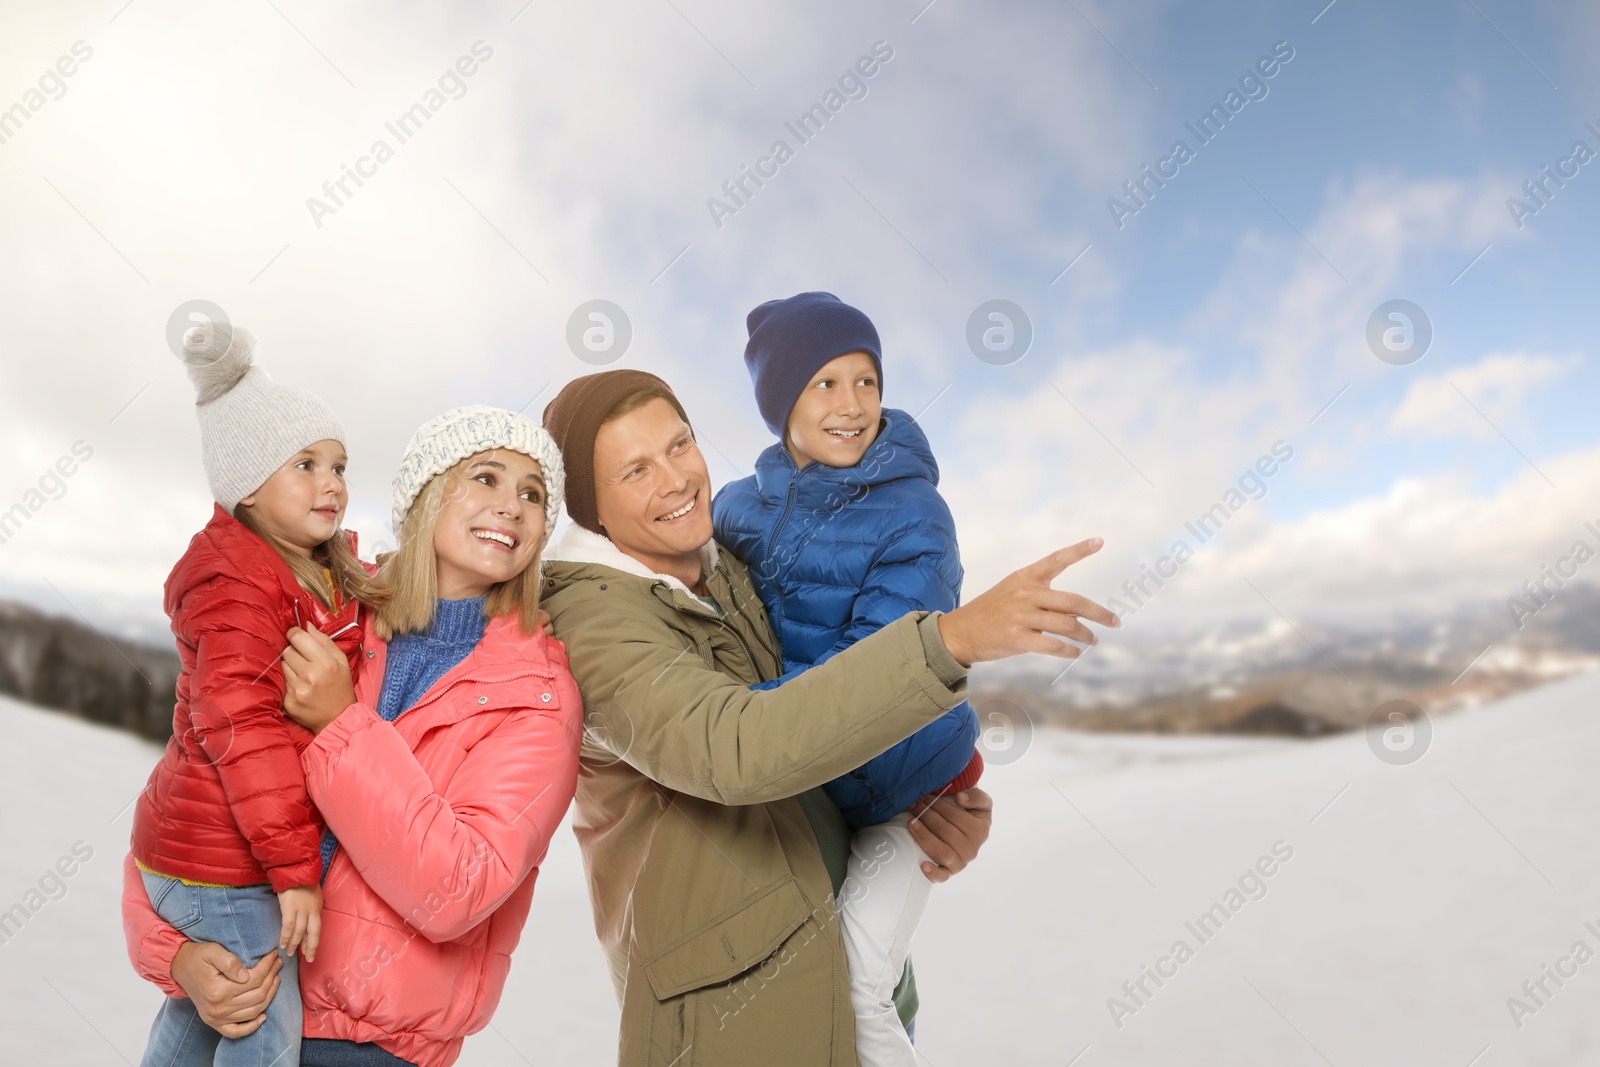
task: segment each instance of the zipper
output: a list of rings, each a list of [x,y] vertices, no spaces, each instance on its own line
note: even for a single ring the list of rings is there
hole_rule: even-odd
[[[740,627],[736,626],[728,626],[739,642],[753,671],[759,676],[760,669],[756,661],[751,647],[744,637]],[[741,606],[736,606],[735,610],[748,626],[750,621]]]
[[[777,539],[792,509],[796,492],[797,479],[799,472],[792,474],[784,507],[770,537],[762,567],[769,573]],[[781,628],[783,621],[783,597],[775,597],[776,617],[773,621],[773,628],[775,632]],[[778,584],[775,573],[772,577],[774,584]]]
[[[796,489],[796,481],[792,478],[789,484],[785,507],[770,537],[764,562],[770,563],[777,538],[784,525],[793,505]]]
[[[733,628],[736,636],[745,650],[749,662],[759,676],[760,670],[756,663],[753,652],[738,628]],[[741,606],[736,608],[740,616],[753,631],[758,629]],[[768,653],[777,661],[780,674],[782,671],[782,658],[775,648],[767,648]]]
[[[698,614],[718,623],[733,634],[741,646],[752,669],[759,675],[760,669],[752,648],[738,626],[730,625],[727,620],[714,613],[711,608],[696,597],[690,614]],[[659,590],[666,589],[666,603],[675,610],[684,611],[688,608],[687,604],[677,603],[672,596],[670,587],[658,582],[656,587],[660,596]],[[736,612],[748,627],[756,629],[741,605],[736,604],[732,610],[724,607],[724,615],[730,615]],[[781,666],[781,656],[778,658]]]

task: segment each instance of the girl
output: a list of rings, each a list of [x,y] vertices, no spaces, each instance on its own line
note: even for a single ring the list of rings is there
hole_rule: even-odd
[[[168,1000],[156,1017],[145,1053],[144,1065],[296,1064],[299,1056],[300,1014],[294,981],[297,948],[312,960],[320,938],[319,819],[309,799],[299,755],[313,735],[280,715],[282,632],[300,622],[334,634],[347,655],[359,648],[359,606],[383,603],[382,589],[361,565],[340,524],[346,505],[344,433],[337,419],[316,395],[276,383],[254,362],[255,340],[247,330],[224,326],[197,327],[186,334],[182,356],[195,387],[205,469],[215,501],[212,517],[167,578],[164,601],[181,658],[172,738],[136,805],[131,850],[149,906],[185,937],[220,943],[250,965],[282,949],[291,982],[255,1033],[229,1042],[200,1022],[190,1000]]]
[[[325,922],[321,950],[299,970],[305,1037],[299,1062],[307,1067],[447,1067],[457,1061],[465,1036],[486,1027],[496,1007],[530,906],[539,864],[575,792],[583,708],[562,647],[538,625],[539,559],[563,502],[562,460],[550,436],[521,414],[472,406],[447,412],[417,430],[395,480],[393,518],[399,549],[381,561],[379,576],[394,595],[363,627],[364,649],[353,676],[331,640],[311,629],[289,629],[285,711],[316,736],[302,757],[310,794],[328,822]],[[267,966],[249,972],[217,946],[192,944],[154,914],[125,879],[124,917],[130,953],[139,972],[174,997],[193,996],[206,1022],[234,1034],[262,1026],[261,1001],[290,987]]]

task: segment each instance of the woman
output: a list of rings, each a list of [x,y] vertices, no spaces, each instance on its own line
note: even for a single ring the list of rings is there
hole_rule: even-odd
[[[317,735],[302,757],[309,793],[329,826],[322,846],[324,905],[321,945],[299,968],[305,1034],[301,1063],[310,1067],[378,1064],[447,1067],[458,1058],[464,1037],[486,1026],[498,1002],[530,904],[537,870],[575,792],[583,709],[563,649],[538,626],[539,559],[562,503],[562,461],[551,437],[522,415],[473,406],[447,412],[416,431],[395,480],[394,525],[401,547],[382,561],[379,574],[394,596],[364,636],[364,659],[355,679],[328,635],[293,628],[283,659],[286,714]],[[172,996],[192,994],[201,1018],[228,1038],[250,1033],[278,985],[279,957],[269,954],[248,971],[220,946],[191,942],[151,910],[131,860],[125,864],[124,919],[130,955],[138,972]],[[213,994],[228,979],[247,982],[214,1011]]]

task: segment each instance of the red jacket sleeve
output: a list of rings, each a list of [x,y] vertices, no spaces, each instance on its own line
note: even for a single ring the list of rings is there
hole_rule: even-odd
[[[217,771],[229,808],[256,861],[263,867],[275,892],[320,881],[320,838],[289,722],[280,711],[284,686],[281,657],[287,641],[279,612],[270,594],[246,582],[218,579],[185,600],[183,634],[196,649],[196,663],[189,682],[189,710],[198,743]]]
[[[187,999],[187,994],[171,977],[171,965],[179,950],[189,939],[162,920],[151,905],[138,868],[130,852],[124,859],[124,881],[121,907],[126,946],[130,961],[139,976],[155,984],[170,997]]]
[[[583,713],[574,687],[567,685],[562,708],[520,708],[471,748],[453,776],[450,795],[440,795],[396,728],[362,703],[353,704],[319,734],[302,756],[312,796],[366,884],[420,933],[437,944],[462,936],[495,911],[540,862],[575,793]]]

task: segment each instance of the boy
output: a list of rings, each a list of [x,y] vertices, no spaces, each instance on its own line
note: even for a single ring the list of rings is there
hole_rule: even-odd
[[[963,576],[951,513],[936,490],[938,468],[923,432],[906,412],[881,408],[881,352],[877,331],[867,316],[828,293],[812,292],[762,304],[749,314],[746,358],[762,417],[779,440],[758,458],[755,475],[723,487],[712,506],[717,541],[745,561],[780,639],[786,678],[817,664],[912,610],[954,610]],[[851,978],[858,1058],[863,1067],[915,1066],[915,1054],[891,1000],[932,887],[920,867],[927,858],[908,831],[908,806],[925,794],[961,791],[977,783],[983,764],[975,749],[978,721],[965,702],[858,769],[824,786],[854,832],[850,867],[838,904]]]

